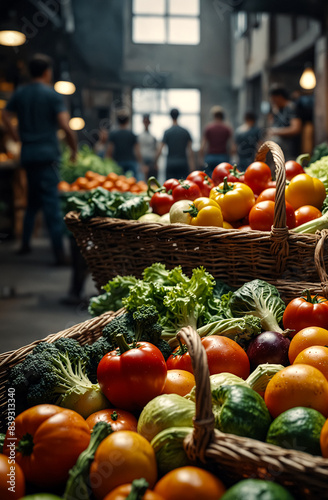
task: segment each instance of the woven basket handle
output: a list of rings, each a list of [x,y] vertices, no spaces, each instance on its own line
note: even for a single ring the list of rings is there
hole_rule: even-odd
[[[274,215],[274,220],[270,235],[271,243],[271,254],[276,256],[276,260],[275,265],[277,274],[281,274],[284,270],[289,251],[288,236],[288,228],[286,225],[285,189],[286,183],[285,158],[281,149],[276,143],[270,141],[265,141],[260,147],[256,155],[255,161],[265,161],[267,153],[270,151],[272,155],[275,167],[276,179],[276,191]]]
[[[326,271],[324,258],[325,256],[325,242],[328,241],[328,229],[324,229],[320,231],[320,238],[316,245],[315,250],[314,258],[316,267],[318,273],[322,288],[323,292],[322,293],[324,297],[328,298],[328,276]]]
[[[194,419],[194,429],[192,433],[186,437],[184,444],[187,453],[190,459],[194,461],[199,458],[205,463],[205,452],[212,438],[215,422],[212,410],[212,400],[207,356],[199,335],[192,327],[184,327],[176,336],[186,344],[191,358],[196,384],[196,413]]]

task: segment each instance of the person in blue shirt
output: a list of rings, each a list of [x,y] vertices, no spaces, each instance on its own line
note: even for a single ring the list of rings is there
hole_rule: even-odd
[[[63,129],[66,134],[66,138],[71,150],[71,158],[74,162],[77,151],[77,142],[74,132],[70,129],[69,122],[70,117],[66,109],[62,96],[52,88],[52,61],[48,56],[41,54],[36,54],[29,63],[29,69],[32,81],[16,90],[3,111],[3,121],[13,139],[21,142],[21,165],[26,169],[28,188],[28,199],[23,228],[22,245],[19,254],[25,254],[31,251],[30,241],[33,233],[36,214],[42,209],[50,236],[55,259],[55,264],[60,265],[66,262],[63,243],[63,222],[57,185],[60,179],[58,167],[60,158],[60,149],[57,134],[58,127]],[[18,119],[18,132],[12,124],[12,119],[16,115]]]

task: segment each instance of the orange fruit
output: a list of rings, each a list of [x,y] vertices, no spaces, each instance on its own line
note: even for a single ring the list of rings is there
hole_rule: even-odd
[[[326,421],[322,428],[320,436],[320,445],[322,454],[324,458],[328,458],[328,420],[326,420]]]
[[[96,179],[92,180],[89,180],[86,186],[86,188],[87,190],[91,190],[97,188],[99,185],[99,181]]]
[[[328,346],[328,330],[323,328],[314,326],[315,327],[307,327],[299,331],[291,340],[288,353],[289,360],[291,364],[293,363],[299,353],[308,347],[314,346]]]
[[[98,175],[97,173],[90,170],[85,173],[85,178],[89,180],[91,180],[95,179]]]
[[[167,371],[167,376],[165,384],[162,393],[165,394],[173,394],[171,393],[177,394],[181,396],[188,394],[195,385],[195,379],[193,374],[185,370],[176,369],[172,369]]]
[[[102,184],[102,186],[103,188],[109,190],[109,191],[113,189],[114,188],[114,184],[113,181],[107,180]]]
[[[71,189],[71,187],[69,183],[65,181],[60,181],[57,186],[58,190],[64,192],[69,192]]]
[[[312,346],[305,349],[298,354],[293,364],[298,364],[300,363],[310,365],[318,369],[326,378],[328,381],[328,347],[322,346]]]
[[[87,183],[88,185],[88,180],[84,177],[78,177],[75,182],[75,183],[78,187],[82,189],[86,189]]]
[[[269,382],[265,391],[264,398],[266,404],[272,417],[275,418],[288,409],[301,406],[315,409],[327,417],[328,415],[328,382],[324,375],[316,368],[307,364],[296,364],[287,367],[276,373]]]
[[[119,175],[114,172],[112,172],[108,174],[106,178],[106,179],[111,181],[114,182],[118,179]]]

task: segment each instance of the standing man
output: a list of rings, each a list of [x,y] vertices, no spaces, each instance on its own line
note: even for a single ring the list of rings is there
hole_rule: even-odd
[[[185,179],[191,171],[195,169],[194,157],[192,149],[192,139],[188,130],[178,125],[179,109],[174,108],[169,112],[172,119],[172,126],[165,131],[163,139],[159,147],[155,160],[156,163],[165,145],[168,147],[168,150],[165,179],[171,178]]]
[[[282,149],[285,156],[285,160],[295,160],[301,150],[301,141],[302,121],[299,114],[296,109],[295,104],[289,100],[289,96],[287,90],[280,85],[274,85],[270,91],[270,97],[272,106],[271,121],[272,121],[271,126],[268,131],[268,138],[279,144]]]
[[[138,141],[140,146],[140,150],[144,165],[144,176],[146,181],[147,178],[152,176],[157,177],[158,173],[158,168],[155,162],[156,155],[157,149],[157,142],[155,137],[150,133],[149,128],[151,123],[149,114],[144,114],[143,117],[144,130],[138,137]]]
[[[142,159],[140,151],[140,148],[137,137],[130,128],[129,123],[129,116],[125,109],[117,112],[118,129],[110,132],[107,152],[107,156],[114,159],[123,170],[124,174],[131,171],[134,177],[137,177],[138,163],[142,166]]]
[[[256,153],[261,143],[263,136],[261,129],[256,125],[256,117],[255,113],[251,111],[247,111],[244,116],[244,122],[241,126],[236,129],[235,134],[235,141],[239,160],[237,169],[244,173],[248,166],[254,161]]]
[[[17,89],[9,101],[3,113],[3,121],[13,139],[22,143],[21,156],[21,164],[26,169],[28,186],[28,199],[23,228],[22,244],[19,254],[26,254],[31,251],[30,242],[34,227],[35,217],[39,210],[43,211],[50,236],[56,265],[62,265],[66,263],[63,242],[63,223],[57,186],[60,179],[58,167],[61,153],[57,136],[57,128],[65,130],[66,138],[71,150],[71,159],[75,160],[77,149],[77,140],[69,125],[69,115],[65,107],[62,97],[51,87],[52,77],[52,61],[48,56],[41,54],[36,54],[30,62],[29,69],[32,80],[31,83]],[[15,115],[18,119],[18,134],[11,120]]]
[[[214,169],[220,162],[230,162],[230,156],[234,151],[234,146],[232,143],[232,130],[225,122],[225,114],[224,109],[220,106],[214,106],[211,110],[211,112],[213,119],[205,128],[203,134],[202,141],[199,153],[199,163],[202,165],[205,161],[206,165],[206,173],[211,177]]]

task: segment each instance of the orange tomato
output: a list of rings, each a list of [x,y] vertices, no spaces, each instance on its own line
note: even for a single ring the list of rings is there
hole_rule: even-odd
[[[12,438],[16,438],[16,444],[19,448],[16,452],[16,460],[23,470],[26,480],[37,486],[44,487],[53,486],[67,481],[69,471],[73,466],[81,452],[87,448],[90,440],[90,430],[83,417],[74,411],[48,404],[42,404],[27,409],[16,417],[13,427],[8,428],[4,444],[4,453],[10,457]]]
[[[102,184],[102,187],[110,191],[115,187],[113,186],[115,186],[113,181],[107,180]]]
[[[176,468],[168,473],[158,481],[154,489],[155,492],[161,495],[167,500],[200,500],[219,500],[225,492],[225,487],[221,480],[209,472],[200,468],[192,466]]]
[[[175,369],[173,370],[167,370],[167,376],[166,381],[162,393],[165,394],[173,394],[171,393],[177,394],[181,396],[188,394],[195,385],[195,379],[193,374],[185,370]]]
[[[298,363],[310,365],[316,368],[328,379],[328,348],[325,346],[312,346],[305,349],[298,354],[293,364],[300,364]]]
[[[91,190],[97,188],[100,184],[98,180],[96,179],[89,181],[88,182],[86,186],[86,188],[87,190]]]
[[[121,192],[125,192],[129,191],[130,187],[130,185],[124,181],[119,179],[119,180],[116,181],[115,185],[115,189],[119,190]]]
[[[13,451],[13,456],[7,456],[3,454],[0,454],[0,496],[1,500],[17,500],[21,498],[25,495],[25,480],[23,472],[21,468],[15,460],[15,447]]]
[[[98,174],[95,172],[90,170],[85,173],[85,178],[89,180],[92,180],[96,178],[99,174]]]
[[[328,382],[324,375],[315,367],[305,364],[296,364],[287,367],[276,373],[269,382],[265,391],[264,398],[266,404],[272,417],[275,418],[288,409],[300,406],[315,409],[327,417],[328,415]]]
[[[324,458],[328,458],[328,420],[326,420],[326,421],[322,428],[320,436],[320,444],[322,455]]]
[[[295,210],[296,226],[296,227],[315,219],[321,217],[322,215],[321,211],[317,208],[313,206],[309,205],[304,205]]]
[[[142,191],[139,186],[135,184],[134,186],[133,184],[130,188],[130,192],[134,193],[138,193],[142,192]]]
[[[128,177],[130,178],[125,178],[125,182],[131,186],[135,184],[136,184],[137,181],[135,177]]]
[[[126,484],[119,486],[116,488],[103,499],[105,500],[124,500],[129,497],[132,488],[132,484]],[[142,496],[142,500],[165,500],[164,498],[153,491],[147,489],[145,493]]]
[[[88,185],[88,180],[84,177],[78,177],[75,181],[75,183],[78,187],[82,189],[86,189],[87,183]]]
[[[111,181],[114,182],[118,179],[119,175],[114,172],[112,172],[108,174],[106,178],[106,179]]]
[[[90,415],[86,420],[86,421],[91,431],[96,423],[100,421],[104,421],[110,424],[113,430],[114,431],[125,430],[129,430],[137,432],[137,420],[135,416],[131,413],[124,410],[112,408],[113,409],[104,409],[96,412]]]
[[[140,192],[147,191],[148,188],[147,183],[141,180],[142,181],[138,181],[136,185],[139,187],[140,191]]]
[[[70,191],[79,191],[80,189],[78,185],[74,182],[75,183],[72,183],[70,187]]]
[[[328,346],[328,330],[320,327],[306,327],[298,332],[291,340],[288,353],[289,360],[291,364],[294,362],[298,354],[306,348],[313,346]]]
[[[114,432],[103,440],[98,447],[91,465],[89,474],[91,487],[97,499],[101,500],[116,487],[127,483],[131,483],[134,479],[145,478],[148,483],[150,490],[155,485],[157,478],[157,467],[155,454],[154,450],[148,441],[142,436],[136,432],[123,430],[118,432]]]
[[[71,187],[69,183],[65,181],[60,181],[57,186],[58,190],[64,192],[69,192],[71,189]]]

